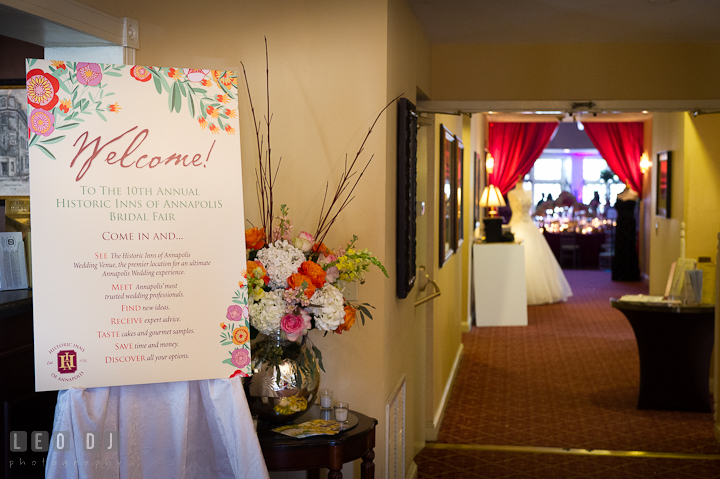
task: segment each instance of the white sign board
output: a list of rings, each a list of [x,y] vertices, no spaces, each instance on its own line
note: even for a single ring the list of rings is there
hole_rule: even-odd
[[[37,391],[229,377],[249,372],[247,294],[242,285],[246,264],[236,76],[235,72],[36,60],[28,60],[27,73],[32,232],[33,293],[36,385]]]

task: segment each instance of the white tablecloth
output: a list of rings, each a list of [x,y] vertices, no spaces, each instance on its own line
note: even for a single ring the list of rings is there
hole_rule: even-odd
[[[71,389],[59,392],[53,432],[67,431],[69,449],[63,452],[56,451],[51,444],[46,467],[46,478],[137,479],[198,479],[235,478],[260,479],[269,477],[252,421],[240,377],[230,379],[223,379],[82,389]],[[119,430],[119,447],[117,451],[85,451],[84,447],[85,432],[95,432],[96,442],[102,442],[103,432]]]

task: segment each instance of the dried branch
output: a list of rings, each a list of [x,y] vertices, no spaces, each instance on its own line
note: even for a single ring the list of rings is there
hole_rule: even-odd
[[[270,138],[271,124],[269,85],[269,60],[267,42],[265,37],[266,63],[266,82],[267,114],[264,118],[267,135],[267,146],[265,147],[264,137],[261,132],[261,123],[257,120],[244,64],[241,62],[247,90],[255,131],[258,160],[256,171],[256,182],[258,205],[261,215],[261,223],[266,235],[266,242],[270,243],[272,235],[272,223],[274,218],[273,207],[273,189],[280,163],[279,160],[273,175]]]
[[[379,113],[370,127],[358,151],[348,167],[346,155],[344,170],[341,175],[332,200],[327,210],[325,210],[325,198],[323,201],[323,205],[320,212],[320,217],[314,237],[316,243],[322,243],[340,213],[354,198],[352,195],[357,185],[372,161],[374,154],[359,173],[355,170],[355,166],[359,158],[364,151],[365,145],[376,124],[384,112],[397,100],[403,95],[401,94],[389,102]]]

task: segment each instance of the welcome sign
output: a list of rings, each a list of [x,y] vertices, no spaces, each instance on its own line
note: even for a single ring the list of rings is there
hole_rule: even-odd
[[[236,73],[229,71],[152,67],[41,60],[27,60],[27,78],[31,208],[36,391],[217,378],[248,374],[250,359],[247,296],[243,275],[246,266]]]

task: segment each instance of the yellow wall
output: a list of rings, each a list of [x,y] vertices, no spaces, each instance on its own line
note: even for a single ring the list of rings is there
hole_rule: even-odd
[[[654,99],[720,99],[720,43],[607,44],[552,44],[536,45],[506,44],[462,45],[436,45],[432,47],[432,100],[631,100]]]
[[[397,109],[393,106],[387,117],[386,170],[385,225],[382,233],[385,241],[385,257],[392,273],[385,290],[386,316],[383,340],[383,363],[375,373],[383,376],[383,401],[387,401],[405,374],[406,384],[406,445],[405,464],[408,471],[415,456],[425,444],[425,364],[426,330],[421,318],[416,317],[414,303],[418,294],[418,283],[404,300],[397,299],[395,282],[396,198],[397,165],[396,161]],[[404,0],[391,0],[388,4],[387,33],[387,97],[391,99],[401,93],[416,105],[416,88],[428,91],[430,78],[430,53],[429,44]],[[418,266],[422,264],[418,258]]]
[[[466,233],[466,240],[463,244],[460,253],[454,253],[443,266],[439,268],[439,253],[436,248],[434,254],[436,269],[435,278],[441,289],[442,295],[434,301],[433,324],[432,405],[431,412],[434,418],[438,417],[441,412],[443,395],[460,347],[461,320],[467,316],[467,306],[462,302],[465,289],[463,270],[466,266],[462,252],[471,242]],[[435,122],[435,138],[441,138],[440,125],[444,125],[449,131],[458,136],[463,136],[463,117],[450,115],[436,115]],[[439,141],[435,141],[435,180],[439,182],[439,166],[440,162]],[[436,208],[433,222],[437,225],[440,220],[440,209]],[[467,155],[471,139],[463,137]],[[429,201],[439,202],[439,198],[428,198]],[[468,215],[466,203],[466,219]]]
[[[717,249],[717,235],[720,231],[720,115],[714,114],[692,117],[686,112],[684,129],[685,143],[685,183],[684,216],[686,224],[686,257],[696,259],[700,256],[711,256],[714,260]]]
[[[685,222],[686,257],[697,259],[700,255],[715,258],[717,247],[717,235],[720,230],[720,139],[720,115],[701,115],[694,118],[687,113],[667,113],[653,115],[653,173],[657,167],[657,152],[667,150],[671,152],[672,169],[671,188],[671,219],[658,218],[654,215],[656,206],[654,199],[658,181],[653,177],[652,223],[650,237],[650,294],[663,294],[671,265],[680,255],[681,222]]]
[[[661,113],[653,115],[653,142],[651,156],[653,163],[652,172],[652,215],[650,241],[649,292],[654,295],[663,295],[672,262],[676,261],[680,253],[680,225],[683,220],[684,168],[684,113]],[[671,218],[660,218],[655,215],[656,207],[657,175],[657,153],[666,150],[671,152],[671,190]]]
[[[473,182],[472,177],[473,170],[472,166],[474,154],[477,150],[473,142],[472,127],[472,121],[470,116],[462,115],[463,122],[462,137],[464,146],[463,171],[463,205],[464,209],[463,216],[463,221],[464,241],[461,247],[462,262],[462,275],[463,281],[461,305],[464,307],[464,313],[459,317],[462,331],[469,331],[468,321],[470,300],[469,295],[469,288],[470,268],[472,245],[474,238],[473,226],[472,189]]]

